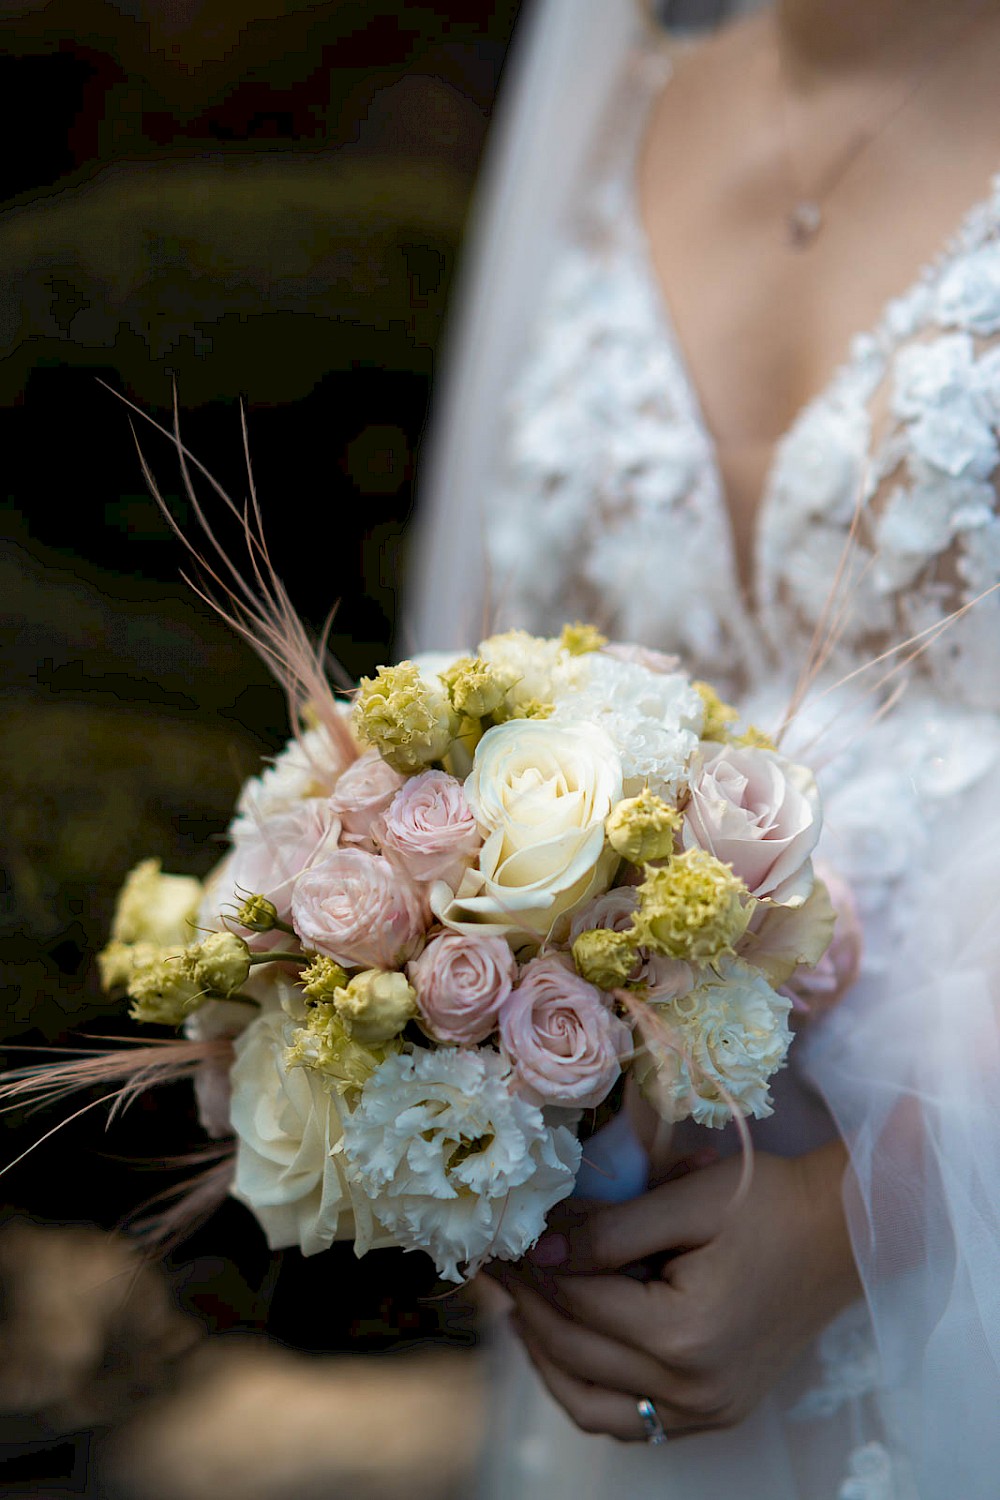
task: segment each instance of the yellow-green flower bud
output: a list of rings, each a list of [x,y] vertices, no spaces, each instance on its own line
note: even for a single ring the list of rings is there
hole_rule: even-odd
[[[711,685],[703,681],[694,681],[692,685],[702,699],[704,710],[704,723],[701,733],[703,739],[725,741],[729,739],[729,727],[739,719],[738,711],[732,706],[724,702]]]
[[[240,989],[249,977],[251,967],[249,947],[243,939],[230,931],[218,931],[210,934],[199,944],[188,950],[188,957],[193,966],[194,977],[199,986],[216,994],[227,996]]]
[[[655,793],[645,789],[636,796],[619,802],[612,811],[606,822],[607,837],[612,847],[621,857],[634,864],[643,864],[665,859],[673,852],[674,836],[682,821],[680,813]]]
[[[335,1007],[350,1037],[366,1045],[382,1043],[398,1035],[417,1012],[416,994],[403,973],[398,971],[368,970],[357,975],[334,996]]]
[[[239,925],[256,932],[265,932],[273,930],[278,918],[277,907],[262,894],[253,894],[246,899],[236,912],[235,920]]]
[[[360,738],[376,747],[386,762],[402,774],[415,774],[444,756],[458,729],[458,719],[442,683],[423,675],[413,662],[405,661],[394,667],[379,667],[375,679],[362,677],[354,707],[354,724]]]
[[[307,999],[313,1002],[332,1001],[337,991],[346,987],[348,980],[346,971],[330,957],[323,955],[316,955],[309,964],[300,971],[299,982],[303,988]]]
[[[563,625],[560,637],[560,644],[572,655],[581,655],[597,651],[607,644],[608,639],[593,624],[578,622]]]
[[[638,889],[640,905],[633,919],[634,934],[638,945],[672,958],[693,962],[709,963],[731,951],[746,929],[755,905],[743,882],[733,873],[731,867],[698,847],[675,856],[666,867],[647,868],[645,881]]]
[[[391,1054],[401,1050],[401,1043],[395,1039],[371,1047],[350,1034],[332,1001],[323,1000],[311,1007],[306,1023],[295,1031],[285,1054],[286,1067],[305,1066],[324,1073],[338,1093],[349,1097],[359,1093],[379,1065]]]
[[[481,658],[464,657],[457,661],[441,675],[448,689],[452,705],[460,716],[472,720],[477,720],[494,714],[503,702],[504,695],[511,683]]]
[[[133,972],[127,986],[127,992],[131,1001],[130,1016],[139,1023],[179,1026],[190,1012],[206,1000],[205,987],[196,979],[190,955],[186,952],[175,957],[157,961]]]
[[[622,987],[628,980],[636,964],[637,948],[634,934],[606,929],[592,929],[582,932],[572,945],[572,954],[576,968],[584,979],[602,989],[610,990]]]

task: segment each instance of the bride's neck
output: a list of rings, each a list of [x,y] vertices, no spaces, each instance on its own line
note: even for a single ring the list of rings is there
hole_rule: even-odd
[[[997,0],[967,0],[949,16],[938,0],[775,0],[772,16],[790,80],[805,88],[818,75],[857,70],[888,72],[905,71],[940,37],[943,43],[956,27],[984,9],[996,9]]]

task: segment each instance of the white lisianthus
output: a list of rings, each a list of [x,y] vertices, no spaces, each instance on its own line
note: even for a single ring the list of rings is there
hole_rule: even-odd
[[[634,796],[645,788],[673,803],[686,783],[688,765],[697,747],[704,718],[704,702],[684,674],[657,672],[638,662],[621,660],[599,652],[579,658],[584,673],[575,689],[559,696],[552,722],[578,721],[602,727],[621,757],[625,796]]]
[[[547,1212],[571,1192],[581,1157],[581,1146],[566,1125],[547,1126],[540,1109],[509,1092],[504,1061],[491,1049],[418,1050],[412,1054],[390,1056],[366,1083],[356,1110],[344,1122],[343,1156],[349,1177],[369,1200],[375,1217],[404,1248],[427,1250],[444,1279],[461,1282],[460,1263],[470,1276],[487,1258],[518,1260],[543,1232]]]
[[[518,718],[542,705],[552,705],[587,681],[586,658],[573,655],[558,639],[533,636],[522,630],[512,630],[483,640],[477,649],[478,656],[490,665],[498,677],[509,684],[504,695],[505,712]]]
[[[476,750],[473,769],[465,785],[466,798],[485,840],[476,863],[467,870],[456,892],[441,882],[431,889],[431,907],[446,926],[462,932],[481,932],[484,924],[498,932],[521,934],[536,941],[549,935],[562,915],[607,887],[618,857],[606,848],[604,823],[621,794],[621,763],[614,747],[599,727],[537,720],[513,720],[488,730]]]
[[[336,1099],[320,1074],[309,1068],[287,1066],[285,1054],[296,1026],[283,1009],[272,1006],[256,1017],[234,1042],[235,1060],[230,1071],[231,1090],[230,1119],[236,1138],[235,1174],[231,1194],[248,1207],[262,1225],[271,1250],[298,1245],[306,1256],[325,1250],[337,1238],[353,1232],[349,1195],[343,1180],[340,1159],[330,1156],[342,1133]]]
[[[194,877],[163,874],[158,858],[141,861],[129,874],[117,898],[111,933],[112,940],[125,944],[147,943],[162,948],[178,948],[190,943],[194,935],[194,926],[202,896],[202,883]]]
[[[696,987],[664,1003],[650,1005],[651,1018],[640,1023],[648,1049],[637,1062],[637,1078],[663,1118],[676,1122],[690,1117],[703,1126],[724,1127],[732,1118],[730,1099],[742,1115],[762,1119],[774,1113],[768,1087],[771,1077],[784,1063],[791,1040],[788,1023],[791,1001],[771,988],[760,972],[740,960],[726,957]]]

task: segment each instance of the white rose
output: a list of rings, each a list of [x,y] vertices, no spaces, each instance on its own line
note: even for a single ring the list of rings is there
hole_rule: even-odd
[[[305,1255],[316,1254],[353,1229],[349,1196],[343,1181],[339,1161],[329,1155],[343,1135],[335,1100],[318,1073],[308,1067],[285,1067],[285,1052],[294,1024],[281,1008],[268,1008],[234,1041],[235,1060],[230,1071],[231,1090],[230,1119],[237,1143],[232,1194],[252,1211],[264,1229],[271,1250],[297,1245]]]
[[[202,897],[202,884],[197,878],[162,874],[159,859],[146,859],[129,873],[117,899],[111,933],[111,939],[125,944],[150,943],[162,948],[184,947],[195,938],[194,926]]]
[[[445,925],[459,931],[476,932],[486,923],[495,931],[544,939],[563,915],[608,886],[618,858],[605,847],[604,821],[622,793],[621,759],[603,731],[590,725],[516,719],[487,731],[477,749],[472,772],[465,785],[466,797],[485,839],[476,864],[467,871],[456,893],[443,883],[432,887],[431,907]]]

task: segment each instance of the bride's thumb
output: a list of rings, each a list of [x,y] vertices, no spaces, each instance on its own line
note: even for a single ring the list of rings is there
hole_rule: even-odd
[[[603,1271],[630,1269],[647,1258],[667,1251],[694,1247],[712,1237],[715,1213],[705,1213],[700,1194],[687,1191],[687,1180],[719,1158],[714,1148],[702,1148],[674,1165],[670,1181],[628,1202],[592,1207],[588,1213],[574,1214],[543,1235],[526,1258],[540,1270],[558,1274],[592,1274]]]

